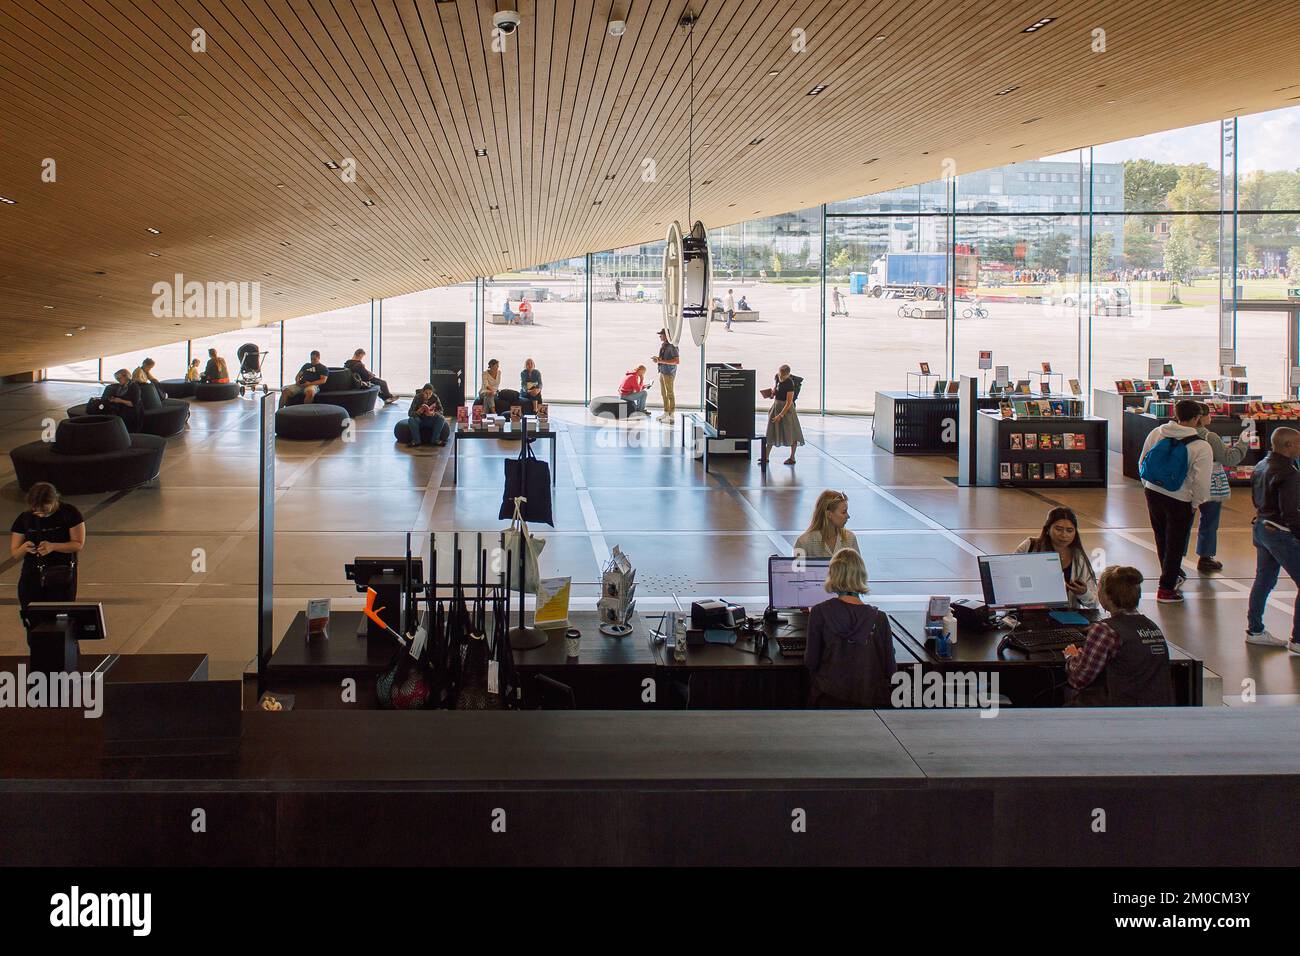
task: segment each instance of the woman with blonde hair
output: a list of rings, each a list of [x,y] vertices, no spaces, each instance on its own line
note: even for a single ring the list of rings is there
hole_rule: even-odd
[[[848,548],[856,552],[860,551],[856,536],[846,528],[849,517],[847,496],[843,492],[825,489],[818,497],[810,524],[796,541],[795,552],[805,557],[829,558],[842,548]]]
[[[825,590],[835,596],[813,607],[809,617],[805,661],[810,674],[809,706],[824,708],[886,708],[890,706],[891,678],[896,669],[891,628],[885,612],[863,601],[860,597],[868,591],[867,573],[861,557],[856,550],[844,548],[835,553],[828,568]]]

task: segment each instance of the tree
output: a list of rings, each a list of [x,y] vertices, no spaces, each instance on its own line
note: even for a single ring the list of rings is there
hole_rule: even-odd
[[[773,253],[771,258],[772,264],[772,271],[777,278],[780,278],[782,270],[782,265],[781,260],[778,254]]]
[[[1193,276],[1196,260],[1191,237],[1191,227],[1181,218],[1172,228],[1164,247],[1164,267],[1170,274],[1170,302],[1179,302],[1178,287],[1180,283],[1190,283]]]
[[[1159,261],[1156,238],[1145,226],[1145,217],[1128,217],[1124,224],[1124,261],[1127,268],[1134,269],[1153,269]]]
[[[841,272],[848,269],[851,264],[851,256],[847,248],[841,248],[835,255],[831,262],[832,268]]]
[[[1300,282],[1300,244],[1289,248],[1287,254],[1287,263],[1289,267],[1289,273],[1292,281]]]
[[[1126,210],[1160,210],[1165,208],[1168,195],[1178,182],[1179,170],[1177,164],[1161,163],[1144,159],[1124,161],[1124,198]]]
[[[1037,248],[1037,254],[1038,266],[1045,270],[1056,270],[1062,273],[1066,271],[1069,262],[1070,238],[1067,234],[1054,231],[1044,238]]]
[[[1107,231],[1103,231],[1095,234],[1093,238],[1092,249],[1092,268],[1097,271],[1106,271],[1112,267],[1112,262],[1115,238],[1114,233]]]

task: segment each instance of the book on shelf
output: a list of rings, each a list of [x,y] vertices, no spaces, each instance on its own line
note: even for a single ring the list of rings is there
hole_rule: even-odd
[[[1028,479],[1032,481],[1041,480],[1041,465],[1035,461],[1028,464]]]
[[[1069,463],[1069,476],[1073,479],[1081,479],[1083,476],[1082,462],[1075,461]]]
[[[1071,450],[1071,451],[1075,449],[1075,437],[1073,433],[1065,433],[1063,436],[1063,450]]]
[[[1056,478],[1063,480],[1068,480],[1070,477],[1070,463],[1060,462],[1055,465]]]
[[[1074,433],[1074,450],[1087,450],[1087,441],[1085,433]]]
[[[1072,379],[1069,380],[1069,385],[1072,395],[1076,396],[1081,396],[1082,392],[1080,383],[1078,379]]]
[[[1030,450],[1035,450],[1038,446],[1038,435],[1035,433],[1026,433],[1024,436],[1024,448]]]
[[[1013,480],[1024,480],[1025,476],[1025,467],[1023,462],[1013,462],[1012,465]]]
[[[952,395],[957,395],[959,392],[960,384],[959,380],[950,380],[947,384],[947,394]]]
[[[1023,435],[1020,433],[1011,433],[1009,436],[1009,446],[1011,450],[1023,450]]]
[[[1000,462],[1000,480],[1011,480],[1011,463],[1007,462]]]
[[[1042,463],[1042,480],[1055,480],[1057,474],[1053,464],[1049,462]]]
[[[1038,446],[1040,450],[1051,450],[1052,446],[1052,437],[1050,433],[1043,433],[1039,435]]]
[[[1062,416],[1066,415],[1066,405],[1064,400],[1058,399],[1054,399],[1050,401],[1050,407],[1051,415],[1056,416]]]
[[[1055,450],[1063,449],[1063,433],[1053,433],[1051,436],[1051,447]]]
[[[1004,400],[999,403],[999,411],[1002,419],[1011,419],[1014,415],[1014,405],[1009,401]]]

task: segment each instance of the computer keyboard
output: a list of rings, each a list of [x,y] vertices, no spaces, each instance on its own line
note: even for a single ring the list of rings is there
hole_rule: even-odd
[[[806,645],[806,635],[779,636],[775,638],[782,657],[805,657]]]
[[[1026,631],[1017,630],[1007,637],[1007,645],[1023,651],[1060,651],[1072,644],[1082,645],[1085,636],[1079,630],[1071,628],[1056,628]]]

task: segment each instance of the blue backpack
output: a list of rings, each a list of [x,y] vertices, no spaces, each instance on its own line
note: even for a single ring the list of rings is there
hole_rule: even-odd
[[[1161,439],[1147,452],[1140,462],[1139,473],[1142,480],[1170,491],[1178,491],[1186,480],[1189,469],[1189,455],[1186,446],[1193,441],[1200,440],[1196,434],[1181,439],[1169,437]]]

